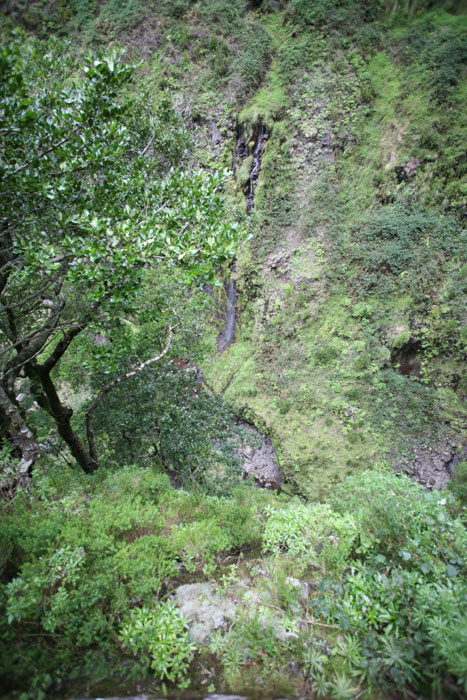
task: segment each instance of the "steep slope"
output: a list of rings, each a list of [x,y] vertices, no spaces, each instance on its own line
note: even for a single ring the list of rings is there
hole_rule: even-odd
[[[170,90],[194,137],[194,164],[235,170],[226,187],[234,210],[252,235],[241,249],[234,275],[237,287],[236,342],[218,355],[214,343],[221,326],[214,320],[212,358],[203,369],[208,380],[240,414],[266,431],[278,451],[285,477],[301,495],[317,499],[348,474],[373,466],[404,471],[431,489],[443,487],[465,446],[465,310],[465,233],[461,225],[466,207],[465,113],[467,104],[466,45],[467,17],[463,3],[401,2],[386,8],[383,3],[329,0],[278,2],[183,0],[153,3],[27,3],[24,10],[11,3],[8,17],[38,31],[79,31],[82,42],[107,44],[119,37],[134,57],[144,57],[149,100]],[[268,133],[254,175],[254,211],[247,219],[245,193],[251,193],[253,154],[260,127]]]
[[[263,84],[239,114],[239,121],[251,129],[262,118],[272,131],[266,147],[256,196],[257,230],[239,255],[240,327],[236,345],[216,360],[209,373],[219,390],[228,385],[225,395],[244,415],[268,428],[281,454],[285,474],[303,494],[315,499],[348,473],[372,465],[403,470],[429,487],[444,487],[453,456],[462,449],[462,403],[466,388],[461,379],[465,347],[465,268],[461,267],[466,242],[455,215],[462,212],[465,190],[465,162],[462,153],[462,114],[465,109],[465,76],[456,62],[448,94],[444,94],[447,67],[433,56],[433,47],[446,56],[461,43],[466,18],[439,12],[419,17],[409,30],[387,30],[372,37],[368,49],[334,46],[331,38],[302,31],[275,16],[263,21],[281,52],[272,62]],[[288,74],[286,60],[301,50],[302,57]],[[304,36],[310,43],[308,63],[304,68]],[[419,42],[416,59],[411,44]]]

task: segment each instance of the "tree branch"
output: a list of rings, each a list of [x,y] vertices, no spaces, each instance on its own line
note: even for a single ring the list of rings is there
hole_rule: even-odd
[[[2,424],[2,433],[7,436],[10,443],[16,450],[20,457],[17,473],[17,483],[26,485],[32,470],[35,462],[38,458],[40,453],[40,449],[35,437],[24,420],[17,408],[10,400],[8,396],[0,389],[0,421]]]
[[[57,344],[55,348],[49,357],[41,366],[47,371],[50,372],[61,358],[68,348],[74,338],[88,325],[84,323],[75,326],[66,332]]]
[[[140,157],[144,156],[146,152],[147,152],[154,140],[155,136],[155,134],[153,134],[150,139],[146,146],[144,148],[140,153],[139,155]]]
[[[47,149],[41,152],[31,161],[24,163],[11,173],[12,176],[16,175],[31,165],[34,160],[40,159],[47,155],[58,148],[65,143],[76,133],[81,129],[83,125],[79,124],[65,137],[61,140]]]
[[[115,378],[101,389],[99,393],[90,405],[86,413],[86,431],[90,455],[94,463],[98,464],[97,452],[95,444],[94,433],[92,423],[93,415],[96,409],[104,397],[114,388],[121,383],[135,376],[147,367],[156,362],[166,355],[171,346],[173,334],[173,327],[170,326],[165,347],[160,354],[136,365],[133,369]]]

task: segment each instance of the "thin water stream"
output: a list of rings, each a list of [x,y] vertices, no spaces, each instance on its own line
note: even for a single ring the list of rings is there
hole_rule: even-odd
[[[246,197],[247,214],[251,214],[255,203],[255,191],[261,167],[262,155],[264,146],[268,138],[268,134],[265,129],[263,122],[260,120],[258,124],[254,148],[253,149],[253,160],[248,182],[248,191]]]
[[[269,137],[267,130],[261,119],[253,128],[252,140],[248,143],[245,125],[237,125],[237,135],[233,161],[234,170],[241,166],[242,162],[252,155],[252,161],[249,175],[244,187],[247,215],[251,214],[255,205],[255,192],[260,172],[264,147]],[[217,341],[218,352],[222,353],[235,342],[237,314],[237,295],[235,282],[236,266],[234,261],[229,279],[224,285],[226,300],[223,315],[223,327],[218,336]]]

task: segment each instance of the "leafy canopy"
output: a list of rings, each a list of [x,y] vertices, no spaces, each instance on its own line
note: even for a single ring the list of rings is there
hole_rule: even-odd
[[[43,44],[15,33],[0,54],[0,126],[3,144],[0,165],[2,217],[0,239],[0,349],[3,367],[3,411],[11,415],[11,405],[16,406],[15,383],[21,374],[30,378],[30,391],[39,404],[52,415],[64,440],[74,443],[74,455],[84,467],[84,449],[72,438],[69,409],[63,407],[51,383],[51,373],[75,337],[92,322],[97,325],[101,316],[114,317],[129,309],[142,282],[142,271],[162,265],[182,267],[191,279],[210,280],[215,268],[233,257],[240,230],[225,217],[220,190],[223,174],[184,171],[177,166],[187,146],[187,136],[166,98],[150,110],[148,96],[137,93],[132,81],[137,66],[125,63],[118,51],[90,56],[80,63],[65,52],[62,45],[53,41]]]

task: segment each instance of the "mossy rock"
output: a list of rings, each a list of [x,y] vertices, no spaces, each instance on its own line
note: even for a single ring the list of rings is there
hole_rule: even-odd
[[[393,341],[392,346],[392,350],[395,351],[399,350],[408,343],[411,339],[411,334],[409,330],[404,330],[397,335]]]

